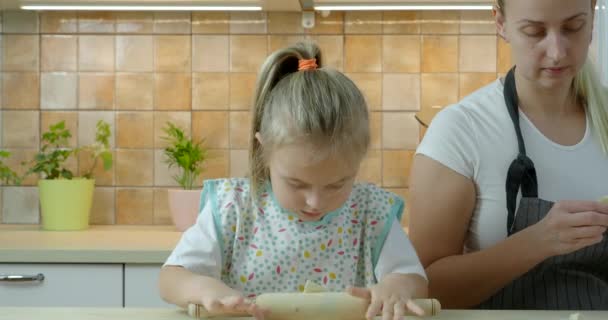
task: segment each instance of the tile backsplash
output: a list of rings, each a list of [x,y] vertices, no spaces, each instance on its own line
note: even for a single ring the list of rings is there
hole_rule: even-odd
[[[317,15],[315,28],[302,29],[300,13],[282,12],[259,13],[151,12],[45,12],[5,11],[0,13],[0,148],[13,154],[7,163],[13,167],[33,156],[40,146],[41,134],[51,124],[63,119],[72,133],[71,146],[87,144],[94,140],[92,129],[100,118],[110,123],[115,164],[108,173],[97,167],[95,196],[91,224],[171,224],[166,201],[166,190],[177,186],[163,161],[161,129],[169,119],[187,129],[195,138],[204,138],[212,156],[205,166],[204,178],[243,176],[247,169],[247,147],[252,95],[257,71],[267,54],[276,49],[303,39],[310,39],[320,44],[326,65],[343,71],[357,83],[364,92],[371,112],[372,148],[362,164],[359,179],[376,183],[404,196],[408,193],[408,175],[414,151],[424,131],[413,116],[421,109],[451,104],[506,72],[511,63],[508,46],[497,37],[490,11],[447,11],[333,12],[328,16]],[[1,223],[39,223],[36,179],[30,176],[21,187],[0,186]],[[83,157],[70,161],[69,167],[80,171],[92,164]]]

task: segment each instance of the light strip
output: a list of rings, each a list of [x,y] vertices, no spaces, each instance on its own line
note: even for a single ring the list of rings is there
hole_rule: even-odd
[[[261,11],[263,7],[257,6],[183,6],[157,5],[153,6],[139,5],[22,5],[20,9],[27,10],[99,10],[106,11],[104,10],[113,11]]]
[[[318,5],[313,8],[318,11],[344,11],[367,10],[365,11],[382,10],[386,11],[393,10],[490,10],[494,7],[491,5]]]

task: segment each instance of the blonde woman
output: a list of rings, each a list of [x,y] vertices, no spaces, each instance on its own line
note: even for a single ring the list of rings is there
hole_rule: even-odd
[[[591,40],[595,0],[498,0],[494,10],[498,34],[511,45],[514,67],[507,76],[481,89],[439,113],[433,121],[417,151],[411,177],[411,215],[410,236],[428,275],[430,296],[437,297],[447,308],[534,309],[608,309],[608,241],[605,234],[608,223],[608,205],[597,202],[608,190],[608,91],[599,81],[586,57]]]
[[[404,202],[399,197],[370,184],[355,184],[357,172],[370,141],[367,107],[361,92],[350,80],[338,71],[318,67],[322,63],[319,49],[310,43],[279,50],[268,57],[261,70],[256,90],[250,146],[250,177],[205,181],[201,200],[202,208],[198,221],[184,235],[162,269],[160,279],[161,294],[166,301],[183,306],[192,303],[201,304],[211,313],[246,312],[262,319],[265,314],[251,299],[266,292],[298,292],[309,279],[332,291],[348,290],[351,294],[371,301],[366,315],[371,318],[381,311],[384,319],[401,319],[407,310],[420,314],[422,310],[410,299],[426,296],[426,277],[416,254],[400,225]]]

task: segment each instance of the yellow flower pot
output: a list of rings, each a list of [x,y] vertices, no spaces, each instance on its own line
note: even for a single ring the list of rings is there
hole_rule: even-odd
[[[38,182],[41,212],[41,226],[43,230],[62,231],[81,230],[89,228],[89,217],[92,204],[95,180],[91,179],[78,179],[68,180],[60,179],[58,180],[41,180]]]

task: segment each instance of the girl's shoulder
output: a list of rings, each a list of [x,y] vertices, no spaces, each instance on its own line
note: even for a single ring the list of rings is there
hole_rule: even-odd
[[[400,214],[403,209],[405,202],[403,198],[396,194],[371,183],[356,183],[351,194],[350,201],[352,209],[363,212],[368,215]]]

